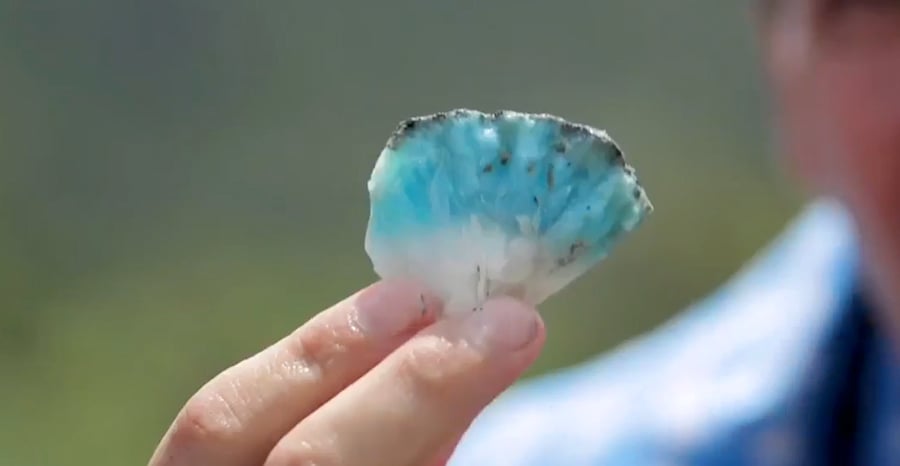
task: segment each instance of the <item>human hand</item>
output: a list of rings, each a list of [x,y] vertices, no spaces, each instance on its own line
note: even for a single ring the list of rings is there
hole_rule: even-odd
[[[500,297],[486,303],[483,310],[436,321],[442,305],[415,283],[378,282],[319,314],[280,341],[219,374],[199,390],[181,410],[150,460],[150,466],[273,466],[302,465],[429,466],[446,464],[463,432],[486,405],[511,384],[535,361],[545,338],[543,322],[534,309],[510,298]]]

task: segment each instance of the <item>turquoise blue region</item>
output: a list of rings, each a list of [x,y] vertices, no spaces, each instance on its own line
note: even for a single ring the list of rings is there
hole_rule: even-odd
[[[513,237],[522,235],[521,218],[527,219],[545,246],[561,254],[575,247],[603,255],[621,234],[636,227],[651,210],[650,204],[631,167],[625,164],[621,150],[605,133],[552,116],[509,112],[485,113],[469,110],[455,111],[412,119],[402,123],[386,145],[370,183],[371,208],[369,229],[372,237],[387,240],[405,239],[440,229],[458,227],[476,217],[484,224],[497,226]]]

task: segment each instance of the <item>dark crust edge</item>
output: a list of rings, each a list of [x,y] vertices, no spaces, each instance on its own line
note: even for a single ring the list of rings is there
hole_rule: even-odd
[[[409,118],[402,121],[398,124],[386,143],[387,149],[396,149],[404,139],[418,129],[426,127],[430,124],[444,121],[450,118],[470,117],[485,120],[496,120],[509,117],[548,121],[558,124],[563,135],[585,135],[611,147],[614,152],[613,161],[621,166],[629,176],[633,177],[635,182],[641,191],[640,196],[646,199],[646,195],[634,168],[626,162],[624,153],[620,145],[609,136],[607,132],[586,124],[569,121],[559,116],[547,113],[533,113],[501,109],[490,113],[467,108],[459,108],[451,110]]]
[[[586,124],[572,122],[561,117],[547,113],[531,113],[509,110],[498,110],[490,113],[466,108],[460,108],[452,110],[408,118],[398,124],[386,143],[386,147],[390,149],[396,149],[403,139],[418,129],[431,123],[442,122],[449,118],[471,117],[486,120],[497,120],[502,118],[515,117],[535,120],[552,121],[559,125],[561,133],[565,135],[583,134],[596,139],[613,148],[615,161],[626,167],[625,157],[621,147],[604,131]]]

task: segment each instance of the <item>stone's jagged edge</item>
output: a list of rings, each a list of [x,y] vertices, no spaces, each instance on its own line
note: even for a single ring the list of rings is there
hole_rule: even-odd
[[[458,108],[452,110],[408,118],[398,124],[385,145],[389,149],[397,149],[403,141],[413,133],[426,127],[430,124],[442,122],[448,119],[467,117],[473,117],[482,120],[498,120],[503,118],[516,117],[527,119],[550,121],[559,125],[561,132],[565,135],[573,135],[578,134],[590,136],[611,147],[614,151],[614,158],[612,162],[619,164],[629,177],[633,178],[637,187],[640,191],[635,193],[635,198],[642,202],[647,214],[653,213],[654,207],[637,176],[634,168],[627,163],[624,152],[619,144],[609,136],[607,132],[588,125],[569,121],[559,116],[547,113],[529,113],[510,110],[499,110],[489,113],[467,108]]]
[[[445,301],[445,313],[477,309],[494,291],[519,298],[536,305],[563,288],[602,259],[621,235],[636,228],[653,211],[653,207],[633,168],[627,164],[622,150],[605,131],[569,121],[551,114],[535,114],[505,110],[489,113],[462,108],[443,112],[410,118],[399,123],[380,154],[368,183],[371,202],[370,218],[365,245],[377,274],[383,278],[403,276],[421,280]],[[396,209],[398,198],[402,208],[417,208],[409,200],[429,198],[434,192],[416,195],[396,188],[406,185],[403,181],[384,178],[407,161],[418,168],[421,160],[417,158],[395,157],[403,151],[408,156],[420,153],[407,149],[411,141],[429,141],[431,130],[441,131],[445,124],[455,124],[454,120],[494,127],[509,123],[531,127],[556,128],[554,135],[562,139],[543,141],[547,154],[567,155],[571,139],[587,141],[592,152],[603,154],[603,165],[613,169],[614,175],[625,183],[591,195],[598,195],[607,202],[618,199],[619,204],[610,204],[609,223],[594,223],[591,228],[603,228],[597,240],[586,246],[579,237],[568,238],[570,231],[565,225],[576,225],[572,233],[587,227],[570,218],[561,224],[552,219],[549,228],[562,225],[552,236],[535,236],[536,230],[528,232],[519,218],[520,226],[510,231],[490,217],[484,224],[477,213],[468,218],[463,216],[439,227],[422,229],[419,220],[406,224],[406,211]],[[389,186],[390,197],[375,196],[377,179]],[[381,228],[373,228],[377,201],[382,207]],[[467,164],[472,161],[471,153],[464,148],[457,155],[465,154],[459,163]],[[584,215],[564,205],[558,215]],[[416,230],[413,235],[395,233],[414,223]],[[547,184],[551,190],[554,186],[553,171],[548,171]],[[500,163],[505,166],[510,155],[500,151]],[[493,161],[476,175],[492,173]],[[540,219],[540,210],[535,217],[528,213],[530,220]],[[600,184],[616,183],[608,179]],[[560,263],[560,253],[567,254]],[[629,215],[623,209],[634,209]]]

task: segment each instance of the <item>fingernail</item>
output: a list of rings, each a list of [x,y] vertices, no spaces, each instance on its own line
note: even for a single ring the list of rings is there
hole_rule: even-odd
[[[399,335],[411,328],[417,323],[432,317],[439,311],[440,303],[421,286],[411,282],[383,281],[372,285],[358,293],[354,300],[356,324],[365,335],[377,339],[388,339]]]
[[[472,344],[490,351],[496,351],[507,352],[519,350],[527,346],[537,337],[539,322],[536,312],[531,308],[511,298],[502,297],[486,302],[482,309],[471,312],[466,318],[463,324],[463,330],[466,340]]]

